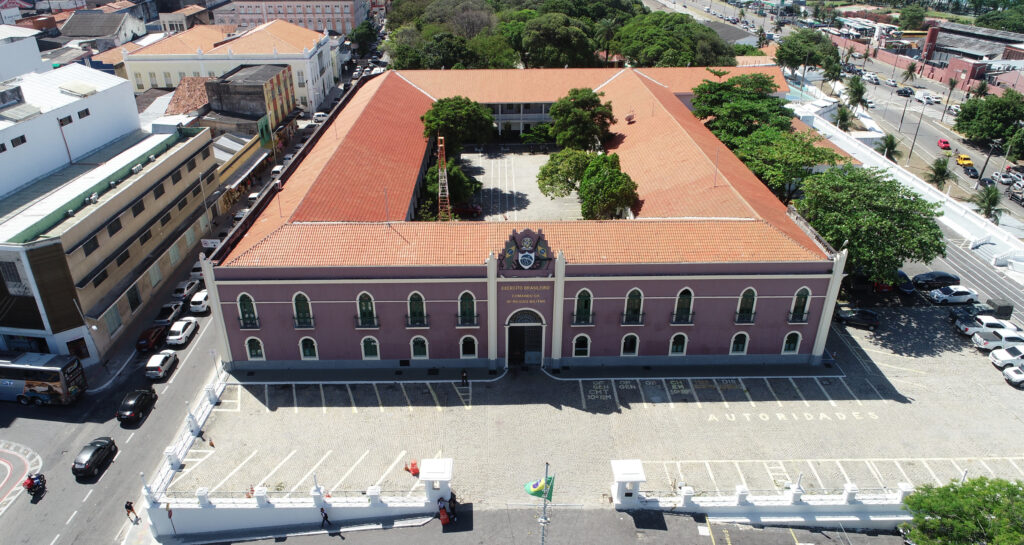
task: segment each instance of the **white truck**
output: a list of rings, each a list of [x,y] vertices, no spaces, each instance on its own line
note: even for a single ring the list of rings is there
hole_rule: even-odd
[[[938,98],[932,95],[927,91],[922,91],[915,92],[915,100],[924,104],[927,105],[935,104],[939,102]]]
[[[972,337],[972,341],[977,348],[988,351],[1016,346],[1024,346],[1024,334],[1018,331],[995,330],[989,333],[975,333]]]
[[[990,316],[977,316],[969,320],[958,320],[955,325],[958,331],[962,334],[970,336],[982,332],[991,332],[998,329],[1013,331],[1019,331],[1020,329],[1017,325],[1007,320],[1003,320]]]

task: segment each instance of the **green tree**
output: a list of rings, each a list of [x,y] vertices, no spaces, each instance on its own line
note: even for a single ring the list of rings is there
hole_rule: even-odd
[[[632,66],[731,66],[736,64],[732,48],[711,29],[685,14],[659,11],[636,16],[619,29],[615,36],[612,49],[624,55]]]
[[[546,123],[539,123],[534,125],[528,130],[521,133],[520,138],[523,143],[536,144],[553,143],[553,139],[550,134],[550,124]]]
[[[754,46],[746,44],[733,44],[733,53],[737,56],[766,56],[764,52]]]
[[[617,24],[614,20],[606,18],[597,22],[594,26],[594,40],[598,47],[604,54],[603,58],[606,62],[609,58],[612,42],[616,32]]]
[[[794,70],[803,65],[811,65],[824,66],[827,58],[836,61],[840,60],[838,49],[824,33],[809,29],[801,29],[782,39],[777,50],[775,59],[780,66]]]
[[[1018,129],[1008,141],[1006,147],[1007,151],[1006,156],[1007,161],[1011,162],[1015,162],[1022,157],[1024,157],[1024,129]]]
[[[1001,190],[995,185],[987,185],[970,197],[968,201],[978,207],[978,212],[985,217],[998,225],[1002,214],[1007,210],[1000,208],[1001,200]],[[1024,509],[1024,503],[1020,506]]]
[[[583,218],[589,220],[620,218],[622,210],[632,207],[638,199],[636,183],[625,173],[620,170],[618,154],[595,155],[588,165],[579,186],[578,191],[581,203],[581,211]]]
[[[476,191],[483,185],[464,172],[454,159],[449,159],[446,165],[450,203],[455,204],[468,203]],[[435,160],[424,175],[425,194],[421,197],[421,203],[427,203],[427,208],[431,210],[436,214],[438,198],[438,182],[439,168]]]
[[[522,33],[522,51],[524,64],[530,68],[544,67],[548,68],[577,67],[587,67],[595,64],[596,58],[584,23],[560,13],[546,13],[525,23]]]
[[[903,83],[911,82],[915,81],[917,75],[916,72],[916,62],[910,62],[902,74],[901,77]]]
[[[467,46],[473,58],[472,68],[509,69],[518,67],[520,62],[519,55],[511,46],[504,35],[490,31],[484,31],[469,40]]]
[[[409,23],[413,23],[422,15],[426,8],[433,0],[394,0],[388,12],[387,23],[388,28],[393,31]]]
[[[429,137],[441,136],[445,138],[446,151],[448,156],[454,158],[460,154],[464,143],[469,142],[486,142],[493,133],[494,120],[490,109],[470,99],[461,96],[439,99],[421,118],[424,124],[424,137]]]
[[[947,84],[949,90],[947,96],[946,105],[951,104],[951,95],[953,91],[956,87],[958,82],[955,76],[948,79]],[[943,108],[943,112],[939,122],[943,122],[945,115],[948,110],[948,106],[947,108]]]
[[[953,178],[953,174],[949,168],[947,157],[943,156],[935,159],[928,168],[927,181],[941,190],[949,180]]]
[[[731,149],[735,149],[742,139],[762,127],[770,126],[788,132],[791,128],[792,111],[785,107],[786,101],[773,95],[778,88],[771,76],[763,74],[746,74],[733,77],[724,82],[715,82],[706,80],[695,88],[692,103],[693,114],[702,120],[706,120],[705,124],[717,137]]]
[[[823,139],[811,131],[803,132],[786,132],[773,127],[765,127],[758,130],[742,140],[734,152],[744,163],[784,204],[788,204],[799,194],[803,180],[809,175],[814,167],[821,165],[835,166],[842,159],[840,155],[830,148],[816,145]]]
[[[768,45],[769,41],[766,33],[763,26],[760,26],[757,31],[757,47],[762,48]]]
[[[846,89],[847,101],[847,105],[855,112],[860,107],[867,107],[868,103],[866,95],[867,91],[866,87],[860,76],[854,76],[847,81]]]
[[[364,54],[368,52],[370,48],[375,42],[377,38],[377,33],[368,21],[364,20],[350,33],[348,37],[356,46],[360,54]]]
[[[830,95],[835,95],[835,83],[844,81],[844,79],[841,65],[837,62],[833,60],[827,60],[823,70],[823,82],[826,81],[832,84]]]
[[[973,91],[974,96],[984,98],[989,94],[988,89],[988,83],[984,80],[980,80],[974,88]]]
[[[849,108],[844,105],[840,105],[837,109],[835,116],[834,123],[841,131],[846,132],[850,130],[853,120],[853,116]]]
[[[995,10],[987,12],[976,19],[975,24],[978,26],[1018,33],[1024,33],[1024,5],[1019,4],[1009,6],[1002,10]]]
[[[842,165],[805,179],[803,186],[804,197],[795,203],[801,215],[835,248],[842,247],[845,240],[849,253],[847,270],[863,271],[871,280],[883,282],[891,281],[892,274],[907,261],[928,262],[945,254],[945,240],[935,218],[940,215],[938,203],[930,203],[880,169],[861,168],[850,165]]]
[[[971,544],[986,543],[996,545],[1024,544],[1024,486],[1020,481],[1012,482],[1001,479],[990,479],[980,477],[960,483],[955,482],[939,487],[929,484],[922,485],[906,498],[905,506],[913,514],[913,521],[908,524],[910,540],[920,545]]]
[[[455,34],[468,40],[482,31],[491,29],[495,25],[496,19],[493,8],[486,0],[433,0],[428,5],[420,18],[421,22],[427,23],[431,22],[445,25]]]
[[[424,43],[420,53],[422,68],[429,69],[456,68],[466,68],[475,64],[475,57],[469,49],[465,38],[446,32],[435,35]]]
[[[903,154],[898,148],[899,141],[897,140],[896,136],[890,133],[886,133],[882,139],[875,145],[875,150],[882,154],[886,158],[894,162],[896,162]]]
[[[549,158],[547,163],[541,167],[537,180],[540,191],[545,195],[552,198],[559,197],[565,197],[578,190],[587,168],[595,155],[589,152],[568,148],[552,154]]]
[[[559,99],[550,107],[549,114],[551,118],[550,134],[557,144],[562,147],[584,150],[594,149],[597,144],[604,141],[610,134],[610,126],[615,120],[610,102],[601,102],[602,93],[596,93],[590,88],[573,88],[566,96]]]
[[[900,29],[907,30],[922,30],[926,11],[922,6],[915,4],[910,4],[901,9],[898,20]]]
[[[498,33],[505,37],[511,47],[523,58],[525,54],[523,47],[523,34],[527,22],[538,17],[539,13],[531,8],[517,11],[509,11],[498,13],[499,21],[497,27]]]
[[[1005,141],[1013,137],[1024,118],[1024,96],[1011,89],[1007,89],[1002,96],[990,95],[983,98],[975,97],[964,102],[954,124],[954,130],[963,134],[970,140],[982,143],[990,143],[996,140]]]

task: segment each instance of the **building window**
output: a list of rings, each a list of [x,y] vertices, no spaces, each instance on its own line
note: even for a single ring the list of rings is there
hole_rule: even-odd
[[[590,338],[586,335],[582,334],[576,336],[573,341],[573,357],[589,357],[590,349]]]
[[[305,82],[305,78],[304,73],[302,70],[298,70],[297,73],[297,83],[299,88],[304,88],[306,84]]]
[[[196,240],[195,232],[193,227],[190,227],[185,233],[186,246],[189,247],[193,246]]]
[[[107,271],[103,270],[93,278],[92,283],[93,287],[98,287],[107,279],[108,275]]]
[[[300,342],[300,354],[302,360],[318,360],[318,353],[316,341],[312,338],[308,337],[303,337]]]
[[[175,184],[181,180],[182,176],[181,172],[176,170],[176,171],[171,174],[171,178],[172,184]]]
[[[734,335],[731,342],[730,351],[730,355],[742,355],[746,354],[748,342],[748,334],[740,332]]]
[[[188,200],[185,196],[178,202],[177,206],[178,210],[182,210],[187,206]]]
[[[261,361],[265,360],[264,348],[261,340],[257,338],[251,337],[246,340],[246,349],[249,361]]]
[[[129,251],[125,250],[116,258],[116,262],[118,266],[123,265],[130,257]]]
[[[201,186],[197,186],[192,190],[191,195],[194,197],[198,196],[200,194],[201,190]]]
[[[672,316],[672,324],[691,324],[693,319],[692,314],[692,301],[693,295],[691,290],[687,289],[682,289],[677,296],[674,312]]]
[[[189,172],[193,171],[195,169],[196,165],[196,160],[194,157],[188,161],[186,165]]]
[[[164,226],[171,221],[171,217],[170,213],[166,213],[160,220],[161,226]]]
[[[112,237],[123,228],[119,218],[115,218],[114,220],[109,223],[107,227],[108,235]]]
[[[18,270],[16,263],[7,261],[0,262],[0,275],[6,283],[18,284],[22,283],[21,277]]]
[[[165,190],[163,186],[163,182],[159,183],[155,186],[153,191],[154,199],[159,199],[165,192]]]
[[[145,209],[144,201],[140,200],[132,206],[132,212],[134,217],[138,217]]]
[[[477,357],[477,343],[475,337],[471,336],[463,336],[460,341],[460,359],[472,359]]]
[[[207,147],[204,147],[201,153],[201,158],[204,159],[208,158],[210,155],[210,146],[205,146]]]
[[[157,263],[153,263],[155,264],[149,269],[148,273],[151,285],[151,287],[156,287],[162,280],[162,274]]]
[[[358,296],[357,305],[356,328],[374,328],[378,327],[378,323],[375,310],[374,300],[370,294],[363,292]]]
[[[143,89],[144,87],[141,74],[135,71],[134,76],[135,82],[137,89]]]
[[[634,334],[627,334],[622,339],[620,356],[638,356],[638,336]]]
[[[149,75],[150,85],[152,87],[157,87],[158,85],[156,74],[155,72],[149,72],[148,75]]]
[[[62,127],[68,125],[72,123],[72,116],[68,115],[70,116],[65,116],[58,119],[59,125],[60,126]]]
[[[84,118],[89,116],[91,111],[87,108],[77,112],[77,115],[79,119],[84,119]],[[138,76],[138,74],[135,75]]]
[[[181,259],[180,252],[176,242],[170,246],[168,253],[171,265],[176,265]]]
[[[421,336],[415,336],[411,341],[411,355],[412,359],[428,359],[428,347],[427,340]]]
[[[6,144],[2,143],[0,143],[0,153],[2,153],[6,151]]]
[[[756,299],[756,291],[752,288],[747,288],[742,294],[738,304],[735,323],[740,324],[749,324],[754,322]]]
[[[428,327],[427,316],[425,312],[425,304],[423,296],[418,292],[414,292],[409,295],[407,303],[408,309],[406,327]]]
[[[167,87],[172,87],[172,81],[171,77],[170,72],[163,72],[163,76],[166,88]]]
[[[136,310],[140,307],[142,303],[140,295],[137,284],[133,284],[126,293],[126,298],[133,313]]]
[[[104,313],[103,318],[108,331],[108,335],[112,337],[115,332],[121,328],[122,322],[117,306],[113,305]]]
[[[785,336],[782,354],[794,354],[798,353],[801,339],[801,336],[799,332],[791,332]]]
[[[244,293],[239,295],[237,302],[241,329],[260,329],[259,321],[253,298],[249,295]]]
[[[625,310],[623,314],[622,321],[622,325],[642,325],[644,317],[642,310],[643,304],[643,296],[639,289],[632,289],[627,296],[625,304]]]
[[[145,245],[152,237],[151,231],[148,229],[143,232],[139,239],[139,243],[140,247]]]
[[[308,329],[313,327],[313,320],[309,298],[304,294],[300,292],[295,294],[293,298],[293,308],[294,324],[296,328],[303,329]]]
[[[681,356],[685,355],[687,340],[687,335],[680,333],[673,336],[671,340],[669,354],[671,356]]]
[[[380,360],[379,346],[377,340],[373,337],[364,337],[361,342],[362,356],[364,360]]]
[[[193,71],[192,76],[194,77],[198,77],[200,76],[200,72],[198,71]]]
[[[457,317],[457,326],[473,327],[478,325],[478,317],[475,310],[475,298],[471,292],[466,291],[461,294],[459,298],[459,311]]]
[[[26,138],[23,134],[11,140],[12,147],[17,147],[21,145],[26,143]]]
[[[577,293],[576,297],[572,323],[575,325],[593,325],[592,302],[592,295],[590,291],[586,289],[582,289]]]
[[[179,71],[178,74],[178,79],[180,83],[180,80],[184,79],[185,76],[186,78],[185,72]]]
[[[96,237],[95,236],[86,241],[83,247],[84,256],[88,256],[96,250],[98,249],[99,245]]]
[[[808,306],[810,294],[810,290],[805,287],[801,287],[794,296],[791,310],[789,314],[789,323],[806,323],[808,320]]]

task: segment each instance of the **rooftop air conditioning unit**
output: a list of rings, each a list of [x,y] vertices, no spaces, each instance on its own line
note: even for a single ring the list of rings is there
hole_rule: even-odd
[[[66,217],[71,217],[74,215],[75,211],[74,209],[68,209],[65,214],[66,214]]]
[[[156,156],[154,155],[149,155],[149,159],[148,157],[149,162],[153,162],[156,160]]]
[[[132,167],[132,172],[135,173],[140,173],[143,168],[142,164],[138,164]]]
[[[109,186],[112,188],[116,187],[118,183],[118,180],[112,180],[109,182]]]
[[[90,195],[89,200],[92,204],[96,204],[98,201],[98,193],[94,193]]]

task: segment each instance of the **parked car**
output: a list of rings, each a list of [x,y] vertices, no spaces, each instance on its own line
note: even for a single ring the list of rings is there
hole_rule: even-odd
[[[154,390],[151,388],[129,392],[122,401],[116,413],[117,420],[124,423],[140,421],[152,408],[158,397]]]
[[[1010,301],[1003,299],[988,299],[984,304],[980,303],[959,307],[954,307],[949,310],[949,316],[952,323],[959,321],[969,321],[978,316],[990,316],[1001,319],[1011,319],[1013,311],[1013,305]]]
[[[913,89],[909,87],[900,87],[896,92],[897,95],[904,97],[910,97],[914,95]]]
[[[1017,181],[1014,177],[1008,174],[997,172],[992,173],[991,178],[1000,183],[1004,185],[1010,185]]]
[[[896,270],[896,283],[892,284],[877,282],[873,283],[873,291],[877,293],[888,293],[896,289],[905,294],[912,294],[915,290],[914,286],[910,279],[905,272],[901,270]]]
[[[313,115],[312,119],[314,123],[322,123],[327,120],[328,116],[326,113],[322,112],[318,112]]]
[[[100,437],[95,439],[83,447],[75,458],[71,470],[74,477],[95,476],[99,474],[100,470],[108,466],[116,454],[118,449],[114,440],[109,437]]]
[[[172,293],[172,298],[182,300],[189,299],[198,289],[201,281],[194,279],[190,279],[190,280],[179,282]]]
[[[976,316],[973,320],[956,322],[955,326],[960,333],[969,336],[979,332],[990,332],[999,329],[1004,329],[1014,331],[1021,330],[1018,326],[1007,320],[1003,320],[989,316]]]
[[[281,165],[277,165],[272,168],[271,173],[271,178],[274,179],[280,177],[283,172],[285,166]]]
[[[973,162],[969,156],[965,154],[959,154],[956,158],[957,165],[962,166],[973,166]]]
[[[893,87],[897,87],[898,85],[895,79],[887,79],[885,83],[887,85]]]
[[[251,210],[248,208],[244,208],[235,213],[233,217],[234,222],[237,223],[242,221]]]
[[[960,105],[952,104],[954,105],[951,105],[947,106],[947,110],[955,116],[959,114],[961,108]]]
[[[964,286],[958,285],[954,285],[932,290],[925,295],[928,299],[938,304],[951,304],[974,303],[978,302],[979,296],[976,292]]]
[[[963,167],[964,174],[973,179],[979,178],[980,175],[978,170],[972,166]]]
[[[149,328],[142,332],[139,337],[136,344],[136,349],[142,353],[148,352],[157,348],[164,343],[168,328],[166,325],[157,325]]]
[[[1012,366],[1003,370],[1004,379],[1010,384],[1016,387],[1024,386],[1024,369],[1018,366]]]
[[[172,324],[166,339],[166,344],[171,345],[183,345],[188,343],[199,328],[199,324],[197,319],[193,317],[186,317]]]
[[[176,320],[181,313],[183,305],[180,301],[175,301],[163,305],[160,310],[154,321],[154,325],[164,325],[168,326]]]
[[[993,179],[986,177],[984,177],[979,180],[978,184],[980,188],[997,185],[996,184],[996,183]]]
[[[197,314],[206,313],[209,309],[209,295],[208,290],[204,289],[197,292],[190,301],[190,312]]]
[[[176,352],[172,350],[164,350],[159,353],[151,356],[146,365],[145,376],[150,379],[158,379],[163,378],[174,369],[178,362],[178,357]]]
[[[947,139],[941,138],[942,139],[938,139],[937,144],[940,149],[947,150],[951,149],[950,143]]]
[[[916,275],[912,279],[914,286],[920,290],[930,290],[955,285],[960,283],[960,279],[957,275],[941,271],[933,271]]]
[[[190,271],[190,278],[197,280],[201,280],[203,275],[202,268],[199,260],[197,260]]]
[[[872,109],[876,108],[876,103],[871,99],[865,99],[867,107],[870,109]]]
[[[294,158],[294,154],[292,153],[288,153],[283,156],[283,163],[287,163],[291,162]]]
[[[977,333],[972,336],[972,341],[977,348],[984,350],[992,350],[1024,345],[1024,333],[1017,331],[1010,331],[996,330],[988,333]]]
[[[880,324],[879,315],[875,312],[870,310],[837,306],[834,315],[834,320],[841,324],[846,324],[865,328],[873,332]]]
[[[1005,349],[997,349],[990,352],[989,359],[994,366],[999,369],[1003,369],[1009,366],[1019,365],[1024,359],[1024,351],[1020,347],[1012,346]]]

